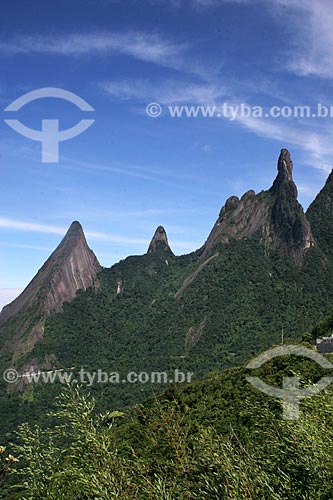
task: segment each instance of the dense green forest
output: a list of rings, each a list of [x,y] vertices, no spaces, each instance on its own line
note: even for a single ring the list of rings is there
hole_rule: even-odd
[[[69,304],[65,304],[63,312],[47,319],[43,341],[37,344],[33,350],[21,358],[18,368],[25,366],[32,360],[45,369],[75,367],[74,376],[83,367],[88,371],[118,372],[122,375],[131,372],[166,372],[171,375],[176,368],[186,373],[190,372],[198,380],[211,371],[222,371],[230,367],[241,365],[250,357],[280,342],[282,329],[286,341],[300,342],[305,330],[309,331],[329,314],[333,292],[333,267],[330,262],[324,265],[320,250],[314,248],[309,251],[301,269],[280,251],[266,256],[256,237],[248,240],[233,241],[226,247],[215,246],[214,252],[221,252],[205,266],[178,299],[174,297],[184,281],[198,266],[198,254],[178,257],[162,250],[152,255],[130,257],[109,269],[103,269],[99,277],[101,287],[82,292]],[[51,409],[55,398],[61,389],[61,383],[26,385],[21,392],[12,391],[1,381],[0,414],[1,441],[5,442],[7,433],[13,431],[18,423],[28,420],[38,422],[44,421],[45,409]],[[165,384],[95,384],[90,389],[97,401],[101,411],[106,410],[111,400],[117,409],[126,408],[164,390]],[[11,362],[2,355],[2,366],[6,367]],[[119,280],[123,285],[123,292],[116,294]]]
[[[16,384],[0,383],[0,466],[1,498],[8,500],[185,500],[204,499],[293,500],[332,499],[332,410],[332,388],[301,402],[301,418],[294,421],[283,420],[280,400],[264,395],[248,383],[248,361],[263,351],[281,344],[300,344],[314,350],[316,337],[331,335],[333,331],[333,263],[331,249],[332,236],[333,190],[332,175],[308,211],[309,221],[297,201],[297,189],[291,179],[292,165],[288,151],[283,149],[279,161],[279,174],[271,189],[256,195],[252,192],[228,200],[204,246],[189,255],[175,256],[169,247],[162,227],[157,232],[164,240],[153,240],[146,255],[129,257],[108,269],[100,270],[91,288],[79,291],[70,303],[65,302],[59,313],[41,318],[44,287],[30,309],[23,309],[2,324],[0,362],[4,368],[15,368],[21,376]],[[266,362],[256,373],[267,384],[281,388],[284,377],[298,377],[303,387],[311,386],[328,373],[313,361],[289,355]],[[73,381],[66,388],[59,378],[53,383],[26,383],[23,374],[28,368],[44,371],[66,370],[70,372]],[[119,373],[121,382],[85,384],[79,377],[82,368],[87,372]],[[130,373],[166,373],[170,379],[161,383],[123,383],[123,377]],[[170,383],[176,369],[192,376],[192,383]],[[35,342],[31,331],[43,319],[43,335]]]
[[[56,399],[54,409],[45,419],[43,425],[20,425],[14,444],[1,449],[2,464],[0,470],[2,498],[9,500],[110,500],[114,499],[133,500],[223,499],[276,500],[331,499],[333,494],[333,413],[332,392],[330,388],[316,396],[302,401],[299,421],[282,420],[280,401],[259,392],[246,382],[248,371],[245,366],[226,370],[223,374],[211,373],[202,380],[187,384],[174,384],[159,396],[120,412],[112,402],[106,411],[100,412],[98,403],[85,389],[74,386],[63,387]],[[256,372],[269,384],[281,386],[282,377],[298,375],[304,387],[317,382],[325,372],[313,361],[293,356],[285,356],[268,362]],[[331,319],[313,331],[327,333],[333,325]],[[307,335],[302,345],[313,349],[312,335]]]

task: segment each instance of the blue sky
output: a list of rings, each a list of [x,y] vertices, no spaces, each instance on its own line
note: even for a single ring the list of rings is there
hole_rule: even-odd
[[[32,0],[3,2],[0,41],[1,74],[0,87],[1,118],[0,123],[0,308],[26,285],[59,242],[73,220],[79,220],[84,227],[89,244],[103,265],[109,266],[128,255],[144,253],[156,227],[163,224],[175,254],[187,253],[202,245],[226,199],[232,195],[241,195],[251,187],[257,191],[269,188],[276,174],[276,163],[280,149],[285,146],[291,150],[301,203],[306,208],[324,183],[333,162],[332,119],[316,118],[214,118],[171,118],[167,110],[170,105],[212,105],[245,103],[254,106],[332,105],[333,61],[333,7],[330,0],[167,0],[56,0]],[[41,144],[17,134],[4,121],[8,116],[5,108],[24,93],[44,87],[57,87],[73,92],[87,101],[93,108],[94,125],[80,136],[60,144],[60,162],[41,163]],[[15,116],[30,128],[41,129],[41,119],[60,119],[61,130],[71,127],[84,117],[76,107],[58,99],[43,99],[26,105]],[[164,110],[160,117],[151,118],[144,112],[149,102],[158,102]]]

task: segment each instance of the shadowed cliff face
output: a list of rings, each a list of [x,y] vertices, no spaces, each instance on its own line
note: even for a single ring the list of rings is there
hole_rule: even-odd
[[[274,202],[271,215],[273,228],[275,234],[279,242],[295,259],[300,264],[304,251],[314,245],[314,239],[312,235],[310,224],[305,215],[303,209],[297,200],[297,189],[292,177],[293,167],[289,151],[284,148],[281,152],[278,163],[278,175],[274,182],[270,191],[274,198]]]
[[[327,180],[325,185],[309,208],[306,215],[309,220],[310,221],[314,236],[320,247],[323,252],[328,255],[333,255],[333,169]]]
[[[86,289],[94,284],[101,267],[93,252],[89,249],[81,226],[78,222],[74,222],[64,238],[30,283],[17,299],[10,304],[4,307],[0,315],[0,333],[8,338],[2,349],[14,353],[18,359],[22,353],[29,352],[37,342],[43,338],[44,324],[47,317],[62,310],[63,302],[70,302],[75,296],[78,290]]]
[[[315,244],[312,235],[310,225],[297,198],[297,189],[292,176],[293,166],[288,149],[282,149],[278,162],[278,174],[271,188],[256,195],[253,190],[246,192],[240,200],[235,195],[228,199],[220,214],[201,252],[201,256],[205,257],[218,242],[227,243],[233,238],[238,239],[248,238],[258,233],[266,249],[281,247],[300,265],[305,250]]]
[[[228,243],[232,238],[241,239],[252,236],[262,229],[268,219],[269,211],[269,206],[265,198],[262,193],[256,195],[254,191],[247,191],[240,200],[237,196],[230,197],[222,208],[218,218],[203,248],[201,255],[205,257],[217,243]]]

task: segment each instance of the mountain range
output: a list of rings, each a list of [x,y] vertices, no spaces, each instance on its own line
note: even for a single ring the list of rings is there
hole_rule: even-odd
[[[305,214],[297,199],[297,188],[293,180],[293,164],[288,150],[282,148],[277,165],[278,173],[270,189],[257,193],[249,191],[240,198],[232,196],[226,201],[203,247],[188,255],[176,256],[170,247],[165,229],[159,225],[145,255],[128,257],[109,268],[102,268],[87,244],[80,222],[73,222],[61,243],[20,296],[1,311],[0,318],[0,361],[4,367],[15,367],[19,372],[84,367],[92,372],[100,369],[110,372],[172,371],[176,368],[192,372],[197,379],[209,372],[241,364],[251,356],[280,342],[282,332],[286,340],[297,341],[331,313],[333,288],[333,171],[324,186]],[[137,402],[162,388],[148,384],[122,384],[118,386],[103,385],[92,389],[104,407],[111,403],[118,408]],[[46,388],[19,384],[18,391],[10,391],[11,403],[19,404],[21,414],[38,412],[46,400],[50,402],[59,387]],[[8,398],[5,394],[1,399],[2,411],[1,420],[5,420],[10,412]]]

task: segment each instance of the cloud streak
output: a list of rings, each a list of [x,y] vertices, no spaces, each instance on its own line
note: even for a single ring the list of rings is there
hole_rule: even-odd
[[[251,117],[247,118],[238,116],[235,121],[245,128],[259,136],[277,140],[281,142],[295,146],[307,154],[306,163],[315,168],[323,172],[328,173],[332,170],[333,146],[332,141],[332,127],[328,127],[324,132],[319,132],[314,129],[310,129],[299,123],[292,125],[287,125],[286,123],[279,121],[274,122],[264,118],[263,119]]]
[[[96,32],[92,33],[76,33],[52,36],[48,35],[22,35],[14,38],[8,41],[0,40],[0,53],[7,56],[38,54],[58,55],[65,56],[98,55],[120,54],[132,57],[147,62],[162,64],[175,57],[185,50],[185,45],[171,42],[155,34],[136,32],[115,33],[109,32]]]
[[[4,306],[8,304],[18,296],[22,291],[22,289],[14,288],[0,288],[0,312]]]
[[[188,43],[179,39],[169,38],[153,32],[135,31],[114,32],[108,31],[95,31],[86,33],[75,32],[51,35],[43,34],[25,34],[8,39],[0,39],[0,55],[8,57],[23,55],[27,56],[40,55],[71,57],[79,57],[81,62],[84,55],[86,60],[90,61],[92,56],[106,57],[107,56],[118,55],[132,58],[142,62],[149,63],[187,74],[194,75],[206,80],[219,71],[221,64],[217,65],[216,63],[210,65],[205,61],[190,60],[187,53],[194,47]]]
[[[333,21],[333,13],[331,1],[323,0],[294,2],[302,12],[303,15],[299,16],[297,22],[295,23],[297,39],[297,45],[289,65],[290,70],[301,76],[314,76],[329,79],[333,79],[333,61],[332,57],[333,43],[333,33],[332,29]]]
[[[254,6],[260,4],[270,12],[290,33],[290,40],[292,44],[292,48],[287,52],[283,62],[286,66],[284,68],[300,76],[311,76],[329,79],[333,79],[333,60],[332,56],[333,44],[333,12],[331,0],[192,0],[193,5],[199,7],[220,7],[224,4],[237,4],[241,7],[248,6]],[[184,4],[180,1],[179,6]]]
[[[36,223],[0,217],[0,228],[19,231],[23,232],[56,235],[64,236],[68,230],[66,227],[53,225]],[[111,234],[103,232],[85,231],[85,235],[90,239],[108,243],[134,245],[138,245],[147,247],[151,239],[130,238],[118,235]],[[177,241],[172,244],[173,248],[183,251],[188,250],[192,251],[201,246],[195,242],[183,241]]]
[[[28,232],[47,234],[59,235],[63,236],[67,232],[68,228],[60,226],[56,226],[23,221],[0,217],[0,228]],[[85,232],[86,236],[93,239],[107,242],[118,243],[146,245],[149,240],[131,238],[100,232],[90,232]]]
[[[209,104],[224,96],[226,92],[224,85],[216,83],[191,83],[187,81],[177,80],[169,80],[161,82],[155,82],[153,83],[140,79],[128,80],[103,82],[99,85],[106,94],[118,99],[135,99],[148,103],[154,100],[162,104],[167,104],[193,102],[200,104]]]

